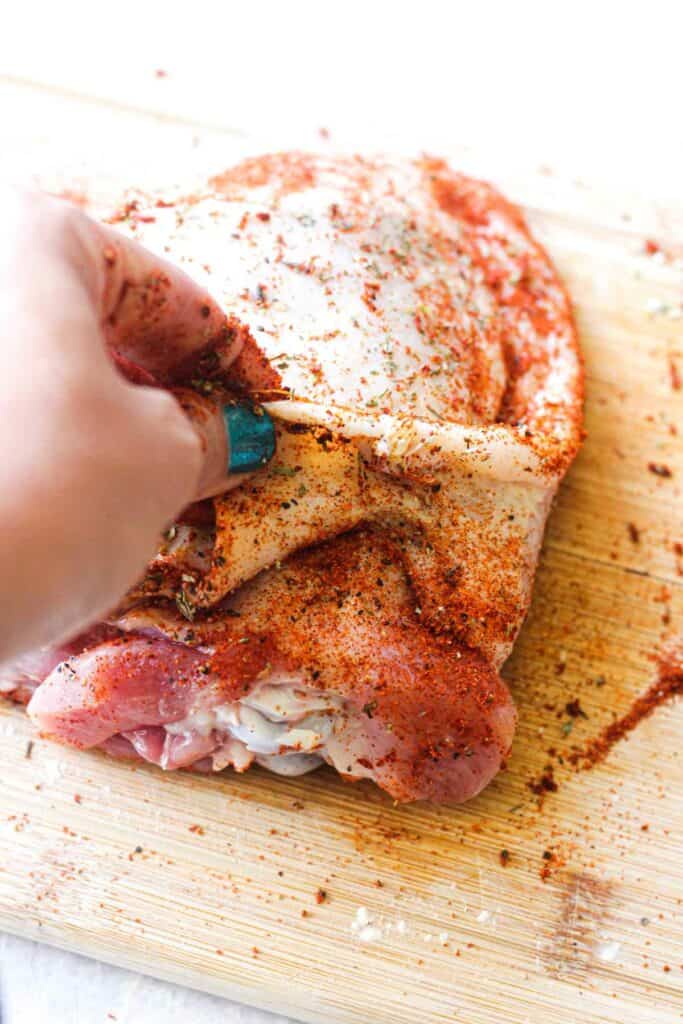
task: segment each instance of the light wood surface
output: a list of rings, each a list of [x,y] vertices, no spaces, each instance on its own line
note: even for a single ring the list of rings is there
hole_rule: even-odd
[[[0,928],[314,1022],[408,1024],[465,1021],[469,1024],[637,1024],[683,1020],[683,705],[663,706],[600,766],[579,773],[553,759],[558,790],[542,803],[529,787],[549,761],[548,748],[567,754],[625,709],[654,678],[653,651],[664,636],[683,631],[683,571],[673,545],[683,541],[683,392],[672,389],[670,359],[683,371],[682,266],[643,255],[644,238],[683,244],[683,206],[603,193],[539,170],[525,172],[491,155],[453,148],[447,155],[460,168],[489,177],[525,206],[533,229],[550,250],[574,298],[586,358],[588,439],[557,500],[549,524],[531,613],[505,673],[519,706],[520,723],[510,764],[481,797],[459,810],[395,806],[371,786],[345,784],[326,770],[299,780],[276,779],[260,771],[205,779],[120,764],[98,754],[80,754],[38,739],[25,757],[32,732],[22,712],[0,704]],[[204,176],[269,143],[244,139],[219,125],[210,128],[7,81],[0,86],[4,141],[2,175],[55,187],[94,188],[103,195],[127,183],[148,185]],[[566,736],[565,703],[577,697],[586,713]],[[667,463],[674,475],[666,480],[648,471],[648,462]],[[628,524],[638,527],[639,544],[630,538]]]

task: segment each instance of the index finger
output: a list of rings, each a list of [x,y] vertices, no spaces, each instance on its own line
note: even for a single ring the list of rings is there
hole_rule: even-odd
[[[182,379],[184,370],[206,350],[215,352],[223,369],[227,368],[239,354],[244,340],[244,332],[236,329],[212,297],[181,270],[110,227],[84,217],[87,227],[80,235],[90,263],[96,269],[95,298],[107,344],[121,359],[145,370],[161,383],[168,384]]]

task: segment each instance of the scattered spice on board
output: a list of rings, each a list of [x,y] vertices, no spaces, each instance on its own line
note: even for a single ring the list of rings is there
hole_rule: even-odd
[[[569,702],[565,705],[565,712],[572,718],[580,717],[584,719],[588,719],[588,716],[581,706],[579,699],[575,699]]]
[[[554,769],[552,765],[547,764],[538,780],[531,780],[528,784],[529,789],[537,795],[543,797],[550,792],[556,792],[558,788],[557,783],[554,778]]]
[[[544,883],[550,878],[554,870],[563,866],[566,862],[565,856],[561,854],[559,850],[546,849],[542,855],[542,864],[539,873],[541,879]]]
[[[640,540],[640,531],[634,523],[630,522],[627,525],[630,540],[635,544],[639,544]]]
[[[662,478],[671,478],[673,474],[670,468],[665,464],[650,462],[648,464],[648,468],[651,473]]]
[[[675,696],[683,693],[683,638],[677,638],[669,643],[658,655],[658,675],[656,681],[648,688],[646,692],[635,700],[626,714],[606,726],[598,736],[588,742],[583,748],[573,751],[568,758],[570,764],[583,769],[590,768],[604,760],[618,741],[622,739],[642,721],[651,715],[655,709]]]
[[[679,542],[675,542],[673,545],[673,552],[676,557],[676,571],[678,576],[683,576],[683,544]]]

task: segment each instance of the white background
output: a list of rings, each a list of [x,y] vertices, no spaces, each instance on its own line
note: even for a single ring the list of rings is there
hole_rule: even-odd
[[[285,143],[295,129],[325,126],[353,146],[438,150],[454,140],[483,144],[529,162],[536,158],[572,172],[677,194],[683,170],[682,104],[683,8],[679,0],[546,2],[473,0],[467,3],[432,0],[317,2],[243,2],[194,0],[37,3],[32,0],[7,0],[0,35],[0,72],[114,99],[133,106],[154,106],[209,123],[229,124]],[[153,77],[157,67],[169,73],[165,80]]]
[[[354,148],[436,152],[464,141],[529,167],[540,164],[591,181],[659,198],[680,197],[683,190],[683,6],[680,2],[501,2],[337,2],[158,3],[5,3],[0,32],[0,74],[106,98],[133,108],[151,108],[211,124],[227,125],[271,140],[270,145],[287,146],[288,140],[325,126],[336,143]],[[0,935],[0,958],[5,1024],[96,1024],[113,1014],[117,1022],[229,1024],[284,1020]]]

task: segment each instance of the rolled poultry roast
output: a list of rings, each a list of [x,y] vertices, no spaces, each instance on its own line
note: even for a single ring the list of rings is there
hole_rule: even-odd
[[[276,422],[277,446],[274,461],[234,490],[188,510],[168,531],[146,575],[108,619],[58,649],[37,651],[3,673],[0,689],[25,703],[40,731],[64,743],[147,760],[167,769],[244,770],[254,762],[282,775],[302,774],[326,762],[348,779],[371,778],[397,800],[463,801],[479,792],[497,772],[510,751],[516,718],[513,700],[499,673],[528,609],[533,576],[550,502],[581,441],[582,368],[569,300],[547,255],[532,237],[519,211],[487,184],[453,173],[443,161],[347,158],[288,153],[247,160],[186,197],[132,195],[115,218],[120,227],[203,283],[229,314],[226,329],[202,349],[169,363],[159,342],[156,381],[212,395],[248,397],[267,409]]]

